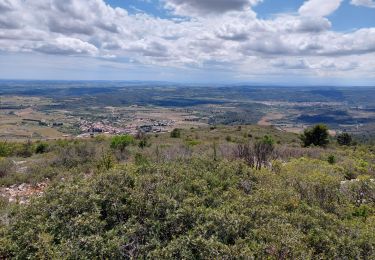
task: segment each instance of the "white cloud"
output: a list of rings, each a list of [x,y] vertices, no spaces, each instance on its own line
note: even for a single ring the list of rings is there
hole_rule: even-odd
[[[0,12],[5,12],[14,10],[16,7],[16,1],[6,0],[1,0],[0,3]]]
[[[79,39],[73,38],[62,37],[54,40],[48,43],[44,44],[41,45],[35,48],[36,51],[48,54],[71,55],[89,55],[93,56],[97,54],[98,50],[95,46],[89,43],[83,41]]]
[[[339,8],[343,0],[308,0],[300,7],[299,12],[302,16],[322,17],[327,16],[331,14]]]
[[[268,19],[259,19],[254,11],[248,8],[260,1],[244,0],[229,1],[215,0],[166,0],[165,3],[174,4],[173,10],[179,13],[192,12],[193,18],[173,20],[163,19],[144,14],[131,15],[125,9],[109,7],[103,0],[0,0],[0,51],[12,53],[43,53],[51,55],[105,58],[112,57],[113,62],[132,61],[138,64],[162,67],[207,69],[215,67],[240,73],[245,67],[253,74],[275,73],[281,74],[287,70],[297,70],[301,73],[315,73],[327,69],[330,73],[339,72],[344,68],[348,71],[359,71],[370,64],[369,57],[375,54],[375,28],[367,28],[347,33],[331,32],[331,23],[326,16],[338,8],[341,1],[333,0],[327,1],[309,0],[300,9],[300,15],[285,14]],[[319,61],[336,59],[335,66],[321,65]],[[210,13],[211,15],[197,15],[200,13]]]
[[[295,70],[296,69],[300,70],[302,69],[306,69],[310,68],[310,66],[306,60],[302,59],[277,59],[270,62],[275,67],[286,69],[291,69]]]
[[[351,0],[351,4],[356,6],[360,6],[372,8],[375,8],[375,1],[373,0]]]

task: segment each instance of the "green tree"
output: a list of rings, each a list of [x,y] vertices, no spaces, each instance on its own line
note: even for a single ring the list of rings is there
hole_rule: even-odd
[[[344,133],[339,134],[336,138],[337,139],[337,143],[342,146],[350,146],[352,143],[352,136],[349,134],[344,132]]]
[[[303,143],[304,146],[307,147],[312,145],[325,147],[329,142],[328,136],[329,138],[328,127],[323,124],[319,124],[311,128],[305,130],[303,134],[301,135],[301,139]]]
[[[120,136],[116,136],[111,139],[111,142],[110,147],[113,149],[119,150],[120,152],[124,152],[126,148],[130,145],[134,144],[135,141],[133,136],[127,135],[122,135]]]

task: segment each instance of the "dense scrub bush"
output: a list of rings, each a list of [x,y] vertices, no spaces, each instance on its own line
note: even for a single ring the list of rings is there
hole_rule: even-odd
[[[102,170],[90,178],[74,178],[54,184],[41,198],[33,200],[31,204],[14,209],[8,224],[0,228],[0,258],[96,259],[141,259],[145,258],[158,259],[239,259],[373,259],[375,255],[375,223],[373,214],[374,204],[369,198],[368,187],[358,189],[366,191],[366,204],[357,205],[340,185],[343,178],[340,168],[323,161],[306,159],[295,160],[280,168],[277,174],[265,169],[257,171],[238,161],[195,159],[159,164],[145,163],[139,155],[136,165],[119,166],[109,171]]]
[[[22,143],[11,143],[3,141],[0,141],[0,157],[18,156],[23,157],[29,157],[33,154],[34,150],[33,149],[33,145],[31,141],[29,141]]]
[[[360,158],[353,157],[349,157],[344,160],[344,161],[340,163],[340,165],[343,169],[344,175],[345,173],[345,178],[349,180],[354,179],[361,175],[367,174],[371,174],[371,165],[366,161]]]
[[[340,208],[340,204],[342,201],[342,197],[340,191],[341,180],[343,180],[343,177],[339,168],[331,165],[327,162],[323,162],[318,160],[311,160],[304,158],[292,161],[283,168],[283,175],[286,179],[287,183],[295,189],[303,200],[310,205],[314,205],[328,212],[337,212],[338,208]]]
[[[0,185],[27,182],[35,183],[47,177],[51,179],[48,189],[41,198],[35,198],[27,205],[9,205],[0,199],[0,259],[231,259],[375,259],[375,150],[368,146],[342,147],[338,146],[301,148],[297,141],[290,144],[275,145],[273,140],[284,140],[277,136],[261,138],[269,132],[252,132],[254,137],[249,139],[237,128],[232,131],[222,131],[219,127],[213,131],[201,132],[195,130],[180,140],[161,133],[157,138],[153,136],[139,136],[136,144],[134,139],[126,137],[92,139],[84,141],[61,140],[48,143],[48,152],[23,159],[28,167],[26,173],[11,174],[0,179]],[[23,144],[6,143],[10,149],[7,156],[14,155],[23,148]],[[152,147],[139,145],[143,138],[148,138],[153,143]],[[116,159],[118,153],[127,155],[126,162]],[[335,155],[335,164],[328,163],[329,155]],[[229,134],[236,142],[225,142]],[[123,153],[121,147],[122,140],[125,144]],[[262,167],[255,167],[259,161]]]
[[[365,177],[361,177],[363,178],[344,182],[341,188],[344,193],[350,200],[350,201],[358,207],[364,205],[375,205],[375,181],[371,179]],[[372,214],[375,214],[375,212],[372,212]],[[373,208],[372,211],[374,210]]]

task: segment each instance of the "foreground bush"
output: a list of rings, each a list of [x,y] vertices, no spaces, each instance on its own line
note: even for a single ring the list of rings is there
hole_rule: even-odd
[[[137,166],[130,164],[107,171],[103,170],[90,178],[79,176],[65,182],[56,184],[41,198],[34,200],[30,205],[15,208],[0,231],[0,258],[99,259],[121,259],[140,258],[163,259],[181,258],[188,259],[233,259],[238,258],[299,259],[375,259],[375,231],[374,202],[368,199],[359,205],[352,201],[353,188],[347,188],[351,192],[349,197],[340,185],[344,177],[340,168],[323,161],[306,159],[294,160],[275,173],[265,169],[257,171],[240,162],[214,161],[193,159],[189,161],[158,164],[142,163]],[[366,185],[367,194],[372,194],[373,186]]]

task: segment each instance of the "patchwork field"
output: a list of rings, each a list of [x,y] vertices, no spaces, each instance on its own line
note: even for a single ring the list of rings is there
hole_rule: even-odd
[[[373,103],[375,96],[375,89],[358,87],[348,88],[306,88],[282,87],[278,88],[237,86],[202,87],[194,86],[175,86],[159,84],[152,86],[148,84],[131,84],[119,82],[65,82],[59,81],[50,83],[21,81],[10,83],[4,80],[0,85],[0,138],[18,140],[31,139],[51,139],[79,137],[87,137],[99,133],[116,134],[127,133],[136,134],[139,130],[153,132],[169,132],[176,128],[186,128],[206,126],[258,124],[264,126],[273,126],[282,131],[298,133],[315,124],[323,123],[328,125],[333,135],[337,132],[346,131],[354,134],[366,142],[373,138],[372,130],[375,126],[375,107]]]

